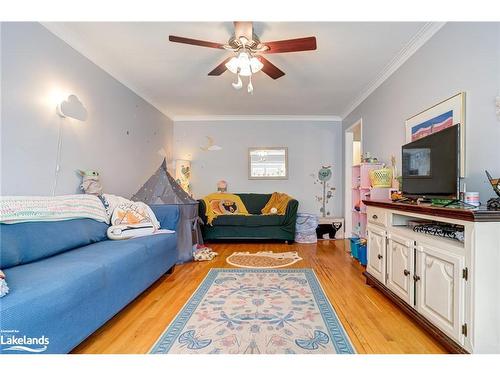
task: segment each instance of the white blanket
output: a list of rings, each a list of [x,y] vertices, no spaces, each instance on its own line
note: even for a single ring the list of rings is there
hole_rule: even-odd
[[[35,221],[57,221],[82,218],[89,218],[106,223],[110,223],[103,204],[99,198],[93,195],[81,194],[77,195],[68,195],[51,197],[39,196],[8,196],[0,197],[0,222],[8,224]]]

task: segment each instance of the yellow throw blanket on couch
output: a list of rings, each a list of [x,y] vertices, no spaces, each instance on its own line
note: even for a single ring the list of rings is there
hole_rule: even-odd
[[[240,197],[234,194],[224,193],[213,193],[203,198],[204,204],[205,202],[207,220],[210,225],[217,216],[222,215],[250,215],[247,210]]]
[[[262,214],[267,215],[277,214],[278,215],[285,215],[286,211],[289,201],[293,198],[288,195],[284,193],[273,192],[271,197],[268,202],[265,206],[261,211]],[[276,212],[272,212],[272,208],[276,208]]]

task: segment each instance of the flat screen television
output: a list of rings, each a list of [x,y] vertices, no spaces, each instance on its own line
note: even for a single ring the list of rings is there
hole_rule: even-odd
[[[459,125],[455,125],[438,132],[430,135],[407,144],[402,147],[402,187],[403,195],[409,197],[444,198],[457,199],[459,195],[460,157],[460,142]]]

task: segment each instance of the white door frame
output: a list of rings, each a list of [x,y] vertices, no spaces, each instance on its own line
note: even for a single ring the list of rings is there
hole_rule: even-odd
[[[352,176],[353,154],[353,143],[354,137],[353,130],[356,126],[360,125],[361,143],[361,152],[363,152],[362,131],[362,118],[360,118],[344,130],[344,152],[345,150],[344,159],[344,214],[345,219],[344,221],[345,237],[347,238],[351,237],[352,229]]]

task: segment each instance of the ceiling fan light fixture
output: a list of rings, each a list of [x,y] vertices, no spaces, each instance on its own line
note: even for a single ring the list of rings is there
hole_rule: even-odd
[[[238,74],[238,73],[242,76],[249,76],[261,70],[263,65],[257,58],[244,51],[239,53],[237,57],[232,57],[225,65],[228,70],[234,74]]]

